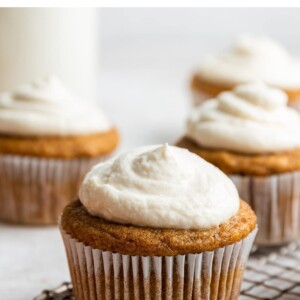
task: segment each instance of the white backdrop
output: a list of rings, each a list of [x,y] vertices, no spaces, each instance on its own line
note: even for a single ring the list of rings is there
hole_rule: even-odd
[[[172,142],[184,132],[184,124],[189,108],[188,80],[191,72],[200,62],[205,53],[218,52],[228,47],[235,37],[244,32],[267,34],[285,44],[291,51],[300,53],[299,33],[300,27],[299,9],[139,9],[116,9],[102,9],[99,13],[99,32],[101,60],[99,82],[99,101],[108,115],[112,117],[121,132],[122,138],[121,150],[134,146],[157,143]],[[62,242],[57,228],[35,228],[0,225],[0,299],[11,300],[19,300],[30,299],[43,289],[54,287],[69,278]]]
[[[182,63],[189,67],[199,62],[204,53],[217,52],[228,47],[237,36],[244,33],[250,33],[267,35],[281,42],[294,52],[300,51],[299,31],[300,27],[299,8],[289,8],[285,9],[277,8],[238,8],[234,9],[226,8],[153,8],[149,9],[137,8],[109,9],[105,8],[100,12],[101,18],[100,30],[102,41],[103,66],[107,67],[118,66],[126,66],[130,67],[132,62],[142,68],[150,66],[160,68],[171,62],[174,67],[178,66]]]
[[[294,53],[300,53],[300,43],[299,34],[300,26],[299,9],[241,8],[232,9],[228,8],[133,8],[105,8],[100,11],[101,57],[101,70],[102,78],[100,82],[102,104],[118,124],[123,134],[123,148],[149,143],[173,142],[184,129],[184,123],[188,110],[188,101],[190,97],[188,90],[188,82],[191,72],[199,65],[205,54],[210,53],[217,53],[227,48],[240,34],[249,33],[261,35],[268,35],[283,44]]]

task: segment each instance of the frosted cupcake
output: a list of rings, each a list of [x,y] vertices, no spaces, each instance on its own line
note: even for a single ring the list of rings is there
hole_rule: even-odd
[[[66,249],[76,299],[237,299],[245,265],[256,231],[256,217],[248,205],[240,200],[236,189],[230,179],[218,169],[189,151],[172,146],[164,145],[134,149],[116,158],[97,165],[87,174],[80,190],[79,199],[66,207],[63,212],[60,225]]]
[[[191,85],[194,97],[194,102],[196,106],[205,100],[216,96],[223,91],[230,90],[238,84],[256,81],[260,81],[272,86],[282,89],[287,93],[290,105],[299,110],[300,110],[300,59],[290,55],[285,48],[270,39],[262,37],[244,36],[237,41],[229,51],[217,56],[211,56],[206,59],[198,71],[193,76]]]
[[[193,110],[188,120],[186,135],[176,145],[186,148],[202,157],[219,168],[232,178],[239,192],[241,198],[246,200],[257,213],[259,228],[257,239],[257,244],[278,244],[291,241],[300,237],[300,136],[300,115],[294,109],[287,107],[287,96],[283,91],[257,83],[237,86],[232,92],[223,92],[215,99],[206,102],[201,106]]]
[[[29,224],[54,224],[63,207],[69,202],[76,197],[82,178],[92,165],[107,157],[115,148],[118,143],[118,134],[115,128],[99,109],[82,102],[69,92],[58,79],[51,77],[44,80],[40,80],[28,85],[24,85],[11,92],[0,94],[0,220],[10,222]]]

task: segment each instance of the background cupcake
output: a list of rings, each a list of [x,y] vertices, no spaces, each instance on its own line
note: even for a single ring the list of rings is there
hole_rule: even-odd
[[[78,187],[84,175],[91,166],[111,153],[118,144],[118,132],[99,109],[82,102],[69,92],[57,78],[51,77],[44,80],[39,80],[29,85],[24,85],[11,92],[0,94],[0,220],[11,222],[31,224],[48,224],[55,223],[58,216],[64,206],[77,195]]]
[[[231,299],[237,299],[245,265],[256,231],[256,218],[253,212],[245,202],[241,201],[233,184],[220,170],[186,150],[172,146],[164,145],[139,148],[96,166],[88,173],[80,190],[79,200],[68,205],[63,212],[60,226],[65,245],[76,298],[81,299]]]
[[[264,37],[244,36],[237,41],[229,51],[218,56],[212,56],[207,58],[199,70],[194,75],[192,79],[191,86],[194,97],[194,104],[198,105],[204,100],[214,97],[223,91],[230,90],[235,86],[242,83],[257,81],[261,81],[272,86],[283,89],[287,93],[290,105],[300,110],[300,59],[290,55],[285,48],[268,38]]]
[[[277,244],[294,240],[300,237],[300,189],[300,116],[298,112],[286,106],[287,102],[287,97],[285,93],[277,89],[268,87],[260,83],[238,85],[233,91],[221,93],[216,99],[208,101],[193,111],[189,117],[186,135],[176,145],[186,148],[202,157],[217,166],[232,178],[238,189],[241,198],[246,200],[252,207],[258,216],[259,232],[257,238],[257,244]]]

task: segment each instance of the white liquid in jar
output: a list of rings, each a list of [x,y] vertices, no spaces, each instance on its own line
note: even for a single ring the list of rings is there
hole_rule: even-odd
[[[2,8],[0,11],[0,91],[5,91],[10,90],[21,84],[28,83],[37,78],[53,74],[58,76],[67,86],[82,97],[89,99],[93,99],[95,95],[95,85],[98,65],[97,58],[97,13],[96,9],[90,8]]]

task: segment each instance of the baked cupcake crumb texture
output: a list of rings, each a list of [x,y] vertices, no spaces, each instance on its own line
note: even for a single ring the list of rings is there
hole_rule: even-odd
[[[123,225],[108,221],[102,218],[91,216],[84,207],[79,200],[77,200],[68,205],[64,210],[61,221],[61,225],[64,230],[74,238],[93,248],[125,254],[131,255],[154,256],[171,256],[189,253],[198,253],[206,251],[211,251],[239,241],[249,235],[256,227],[256,217],[250,206],[243,201],[240,202],[240,208],[237,214],[222,224],[207,230],[194,230],[164,229],[144,227],[140,227],[129,225]]]
[[[48,158],[64,158],[95,157],[109,154],[116,148],[119,142],[119,136],[117,130],[113,128],[105,132],[94,134],[59,137],[25,137],[0,135],[0,154],[6,154],[23,155]]]
[[[185,136],[176,142],[176,146],[184,148],[198,155],[218,167],[225,173],[229,175],[234,174],[260,176],[266,176],[283,173],[296,171],[300,169],[300,149],[298,149],[282,152],[277,152],[266,154],[245,154],[226,150],[201,147],[191,139]]]

